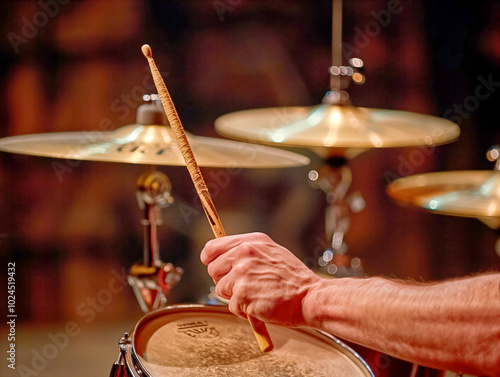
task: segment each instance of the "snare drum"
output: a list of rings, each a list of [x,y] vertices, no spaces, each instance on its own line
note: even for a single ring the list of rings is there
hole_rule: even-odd
[[[261,353],[248,322],[230,313],[226,306],[184,305],[177,305],[151,312],[141,319],[130,336],[126,335],[120,342],[121,355],[119,361],[114,365],[111,376],[152,377],[189,376],[259,376],[374,377],[369,367],[353,350],[332,336],[315,330],[303,329],[294,329],[266,324],[275,348],[269,353]]]

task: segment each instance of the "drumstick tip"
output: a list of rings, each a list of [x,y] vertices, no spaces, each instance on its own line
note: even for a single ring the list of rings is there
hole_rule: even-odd
[[[149,45],[148,44],[144,44],[141,48],[141,50],[146,58],[152,58],[152,51]]]

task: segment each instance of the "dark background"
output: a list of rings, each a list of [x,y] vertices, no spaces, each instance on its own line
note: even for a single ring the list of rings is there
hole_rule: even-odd
[[[149,43],[186,130],[194,134],[215,137],[214,120],[227,112],[260,107],[318,105],[329,86],[328,68],[331,63],[331,1],[139,1],[135,0],[77,1],[2,1],[0,15],[3,38],[0,48],[0,137],[44,132],[109,130],[133,123],[141,94],[153,92],[148,65],[140,50],[141,44]],[[350,256],[361,258],[365,273],[420,281],[437,280],[499,269],[500,259],[495,250],[497,233],[477,220],[438,215],[396,205],[384,192],[390,178],[433,171],[493,169],[485,157],[486,149],[499,141],[498,123],[499,87],[491,86],[491,95],[471,108],[470,98],[483,80],[500,84],[500,3],[493,1],[393,1],[397,10],[367,43],[360,43],[360,33],[381,14],[387,14],[388,2],[380,0],[344,1],[343,28],[345,47],[353,46],[365,64],[366,84],[349,88],[354,105],[424,113],[448,118],[461,126],[460,140],[432,150],[422,159],[415,159],[417,148],[403,148],[369,151],[349,162],[354,175],[351,192],[361,192],[367,208],[351,217],[351,226],[346,239]],[[89,324],[78,308],[101,296],[113,279],[141,257],[142,243],[141,215],[135,199],[135,182],[146,167],[122,164],[60,161],[69,168],[60,176],[54,170],[54,160],[0,153],[0,259],[5,269],[8,262],[16,262],[16,308],[18,312],[18,363],[31,367],[35,353],[51,341],[47,334],[63,331],[67,323],[76,322],[82,331],[37,373],[42,376],[59,376],[71,369],[73,377],[90,374],[73,366],[81,364],[105,376],[117,352],[116,342],[142,315],[128,286],[96,309]],[[291,169],[250,169],[235,175],[213,198],[228,233],[263,231],[294,252],[312,267],[324,248],[325,194],[309,185],[307,171],[322,164],[321,159],[308,150],[295,150],[312,158],[311,166]],[[170,297],[170,303],[206,302],[212,283],[198,259],[201,248],[212,235],[185,168],[160,167],[172,180],[175,205],[163,211],[164,224],[160,228],[161,259],[185,268],[185,275]],[[217,169],[204,169],[205,180],[219,186]],[[187,218],[181,208],[194,208]]]

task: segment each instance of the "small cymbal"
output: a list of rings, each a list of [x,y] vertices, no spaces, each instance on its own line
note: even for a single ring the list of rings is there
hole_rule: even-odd
[[[99,131],[65,132],[13,136],[0,139],[0,151],[37,156],[68,159],[155,165],[186,166],[179,148],[169,125],[153,125],[133,124],[111,131],[103,132]],[[279,168],[300,166],[309,164],[309,159],[302,155],[278,149],[234,141],[198,136],[187,134],[191,146],[199,166],[210,167],[235,168]]]
[[[390,183],[387,188],[388,195],[402,203],[417,206],[433,212],[454,216],[469,217],[477,218],[495,230],[500,227],[500,171],[453,171],[451,172],[442,172],[421,174],[398,179]]]
[[[448,143],[458,138],[460,130],[456,124],[446,119],[422,114],[398,111],[357,107],[346,105],[341,106],[324,104],[311,107],[299,107],[267,108],[241,111],[223,115],[216,120],[215,125],[216,129],[220,134],[238,139],[260,143],[297,147],[320,148],[373,148],[431,146]]]

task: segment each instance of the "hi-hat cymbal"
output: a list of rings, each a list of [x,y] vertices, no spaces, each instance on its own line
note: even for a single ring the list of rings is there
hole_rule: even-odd
[[[171,129],[169,125],[154,125],[132,124],[112,131],[102,132],[63,132],[14,136],[0,139],[0,151],[53,158],[140,164],[157,165],[184,166],[185,162],[179,149]],[[307,165],[310,161],[307,157],[291,152],[278,149],[234,141],[205,137],[196,136],[188,134],[188,139],[199,166],[208,167],[236,168],[277,168]]]
[[[500,171],[453,171],[451,172],[442,172],[421,174],[398,179],[390,183],[387,188],[388,195],[402,203],[417,206],[438,213],[456,216],[477,218],[493,229],[500,228]]]
[[[240,111],[224,115],[218,118],[215,123],[216,130],[223,135],[243,140],[266,144],[298,147],[319,148],[374,148],[428,146],[440,145],[453,141],[459,137],[460,129],[456,124],[448,120],[428,115],[398,111],[357,107],[346,105],[339,106],[326,104],[310,107],[298,107],[268,108]]]

